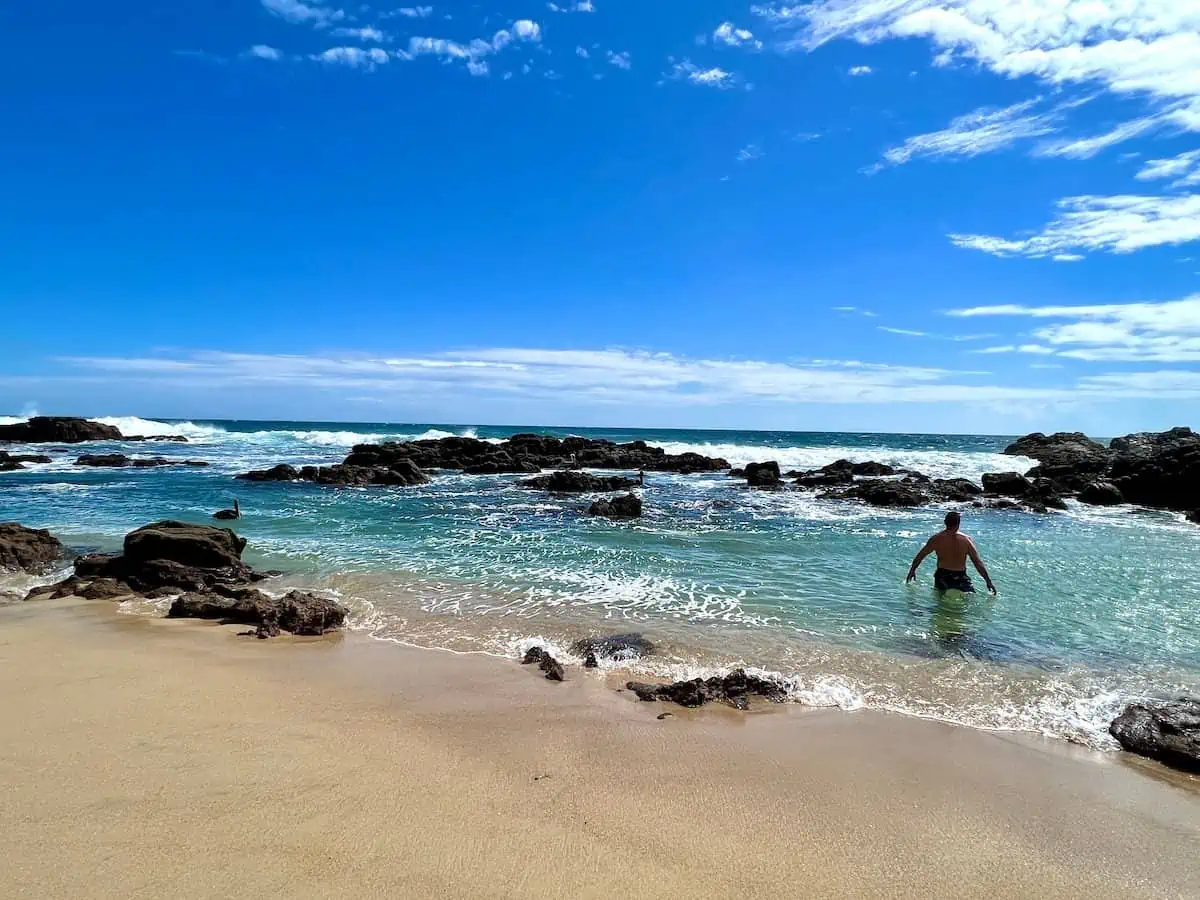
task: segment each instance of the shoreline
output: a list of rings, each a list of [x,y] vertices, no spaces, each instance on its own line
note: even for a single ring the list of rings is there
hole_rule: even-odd
[[[0,665],[11,707],[0,735],[0,772],[9,800],[0,811],[0,894],[7,896],[212,896],[229,891],[262,895],[587,896],[1189,896],[1200,892],[1200,872],[1189,849],[1200,839],[1200,780],[1142,761],[1021,734],[988,732],[886,713],[776,707],[751,713],[644,703],[612,689],[612,673],[548,683],[536,672],[489,656],[420,649],[352,633],[315,639],[237,640],[234,627],[123,615],[107,602],[64,600],[0,607]]]

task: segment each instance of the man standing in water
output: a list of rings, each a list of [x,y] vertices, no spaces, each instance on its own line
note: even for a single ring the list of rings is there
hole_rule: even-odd
[[[961,517],[957,511],[950,511],[945,518],[945,529],[931,537],[914,559],[906,580],[910,583],[916,580],[918,569],[923,560],[932,553],[936,553],[938,566],[935,576],[935,589],[940,592],[953,589],[966,593],[974,593],[974,587],[965,569],[968,557],[978,572],[983,576],[988,590],[995,595],[996,589],[972,540],[960,531]]]

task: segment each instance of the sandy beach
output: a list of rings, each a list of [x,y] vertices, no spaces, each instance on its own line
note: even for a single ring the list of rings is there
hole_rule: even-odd
[[[636,897],[1191,897],[1200,895],[1200,781],[1156,766],[1022,735],[987,733],[885,714],[777,708],[751,714],[637,703],[610,678],[571,671],[566,684],[549,684],[533,671],[492,658],[413,649],[354,636],[261,642],[236,637],[236,628],[119,615],[110,604],[69,600],[0,607],[0,669],[7,711],[0,729],[0,897],[513,897],[536,896]]]

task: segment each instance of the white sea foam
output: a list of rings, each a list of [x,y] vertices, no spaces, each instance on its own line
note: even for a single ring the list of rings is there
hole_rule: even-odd
[[[1002,454],[966,451],[906,450],[881,447],[869,448],[853,446],[817,447],[777,447],[728,443],[696,443],[648,441],[651,445],[661,447],[669,454],[696,453],[706,456],[723,458],[739,467],[751,462],[778,461],[782,468],[804,470],[815,469],[841,459],[848,459],[855,462],[876,461],[899,467],[914,469],[930,476],[943,478],[964,477],[978,480],[985,472],[1026,471],[1036,465],[1036,461]]]
[[[217,426],[195,424],[190,422],[169,423],[132,416],[99,417],[92,421],[116,427],[126,436],[186,436],[190,442],[203,442],[215,439],[225,434],[225,430]]]

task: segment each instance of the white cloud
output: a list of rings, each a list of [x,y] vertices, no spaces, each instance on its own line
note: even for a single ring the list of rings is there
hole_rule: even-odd
[[[606,54],[607,61],[612,65],[625,70],[632,69],[632,64],[629,52],[616,52],[609,50]]]
[[[401,16],[411,18],[428,18],[433,12],[433,6],[419,6],[417,7],[407,7],[398,9],[395,14]]]
[[[866,310],[856,306],[839,306],[831,308],[834,312],[851,313],[870,318],[877,318],[878,314],[872,311]]]
[[[978,384],[971,381],[979,373],[958,373],[938,368],[827,360],[784,362],[752,360],[697,359],[644,351],[499,348],[399,357],[355,355],[280,355],[207,351],[175,357],[121,358],[70,358],[66,362],[112,380],[169,382],[180,390],[213,387],[351,391],[362,396],[394,396],[413,392],[461,394],[464,390],[525,398],[541,397],[599,404],[666,402],[677,405],[794,405],[812,403],[886,403],[981,402],[1072,399],[1071,390]]]
[[[297,24],[310,23],[315,27],[323,27],[346,18],[343,10],[331,8],[317,3],[306,3],[301,0],[261,0],[262,6],[275,15],[291,23]]]
[[[467,69],[470,74],[477,77],[486,77],[490,72],[489,64],[483,60],[470,59],[466,65]]]
[[[1200,150],[1185,151],[1172,158],[1148,160],[1136,178],[1143,181],[1172,179],[1171,187],[1176,188],[1200,186]]]
[[[1182,300],[1154,303],[1139,303],[1078,306],[1049,306],[1031,307],[1011,304],[950,310],[949,315],[962,318],[987,317],[1006,317],[1060,320],[1032,332],[1043,351],[1051,349],[1061,356],[1092,361],[1151,362],[1200,362],[1200,293]],[[983,352],[1004,352],[999,348],[991,348]]]
[[[915,330],[885,326],[877,326],[878,330],[892,334],[911,337],[919,337],[923,338],[932,336],[926,332]]]
[[[1035,155],[1046,157],[1062,157],[1074,159],[1090,159],[1107,148],[1140,136],[1162,125],[1165,120],[1163,116],[1150,116],[1123,123],[1105,133],[1088,138],[1069,140],[1062,140],[1044,143],[1035,149]]]
[[[1065,253],[1059,253],[1052,257],[1053,261],[1063,263],[1070,263],[1082,261],[1085,257],[1081,254]]]
[[[942,158],[959,156],[972,157],[1010,147],[1018,141],[1047,134],[1055,129],[1055,113],[1031,114],[1030,110],[1041,101],[1040,97],[1002,108],[986,107],[955,118],[946,129],[909,138],[903,145],[890,149],[883,154],[889,164],[900,165],[918,157]]]
[[[577,46],[575,50],[577,56],[586,59],[590,57],[589,51],[585,48],[581,46]]]
[[[751,31],[743,28],[737,28],[727,20],[717,27],[712,35],[713,42],[732,47],[738,47],[749,46],[760,50],[763,46],[761,41],[756,39]]]
[[[925,38],[937,52],[935,62],[944,66],[964,58],[1007,78],[1036,77],[1052,85],[1099,83],[1115,93],[1145,96],[1171,108],[1180,128],[1200,120],[1200,4],[1186,0],[819,0],[805,5],[754,7],[755,12],[786,32],[785,48],[812,50],[834,39],[850,39],[866,44],[895,39]]]
[[[265,45],[253,45],[247,53],[251,56],[260,59],[274,61],[280,60],[283,56],[282,52],[273,47]]]
[[[739,150],[736,158],[738,162],[742,163],[754,161],[762,158],[766,155],[759,146],[755,144],[750,144]]]
[[[687,59],[674,63],[671,71],[663,77],[669,80],[686,80],[693,84],[724,90],[736,86],[737,82],[736,76],[718,67],[702,69]]]
[[[331,48],[319,54],[310,57],[319,62],[356,68],[372,69],[389,61],[390,57],[386,51],[378,48],[363,49],[356,47],[341,46]]]
[[[595,13],[595,7],[591,0],[581,0],[579,2],[562,5],[550,1],[547,6],[550,11],[558,13]]]
[[[512,31],[517,40],[537,42],[541,40],[541,26],[536,22],[526,19],[516,21],[513,25]]]
[[[386,35],[378,29],[370,26],[359,28],[339,27],[332,30],[331,34],[335,36],[356,38],[363,42],[383,43],[388,39]]]
[[[857,77],[869,75],[873,74],[873,68],[867,65],[859,65],[851,67],[848,71],[848,75]]]
[[[1129,253],[1149,247],[1182,244],[1200,239],[1200,193],[1174,197],[1138,196],[1134,195],[1070,197],[1058,202],[1059,215],[1039,232],[1025,238],[1009,239],[985,235],[951,234],[950,239],[956,246],[979,250],[998,256],[1047,257],[1081,251],[1102,251],[1116,253]]]

